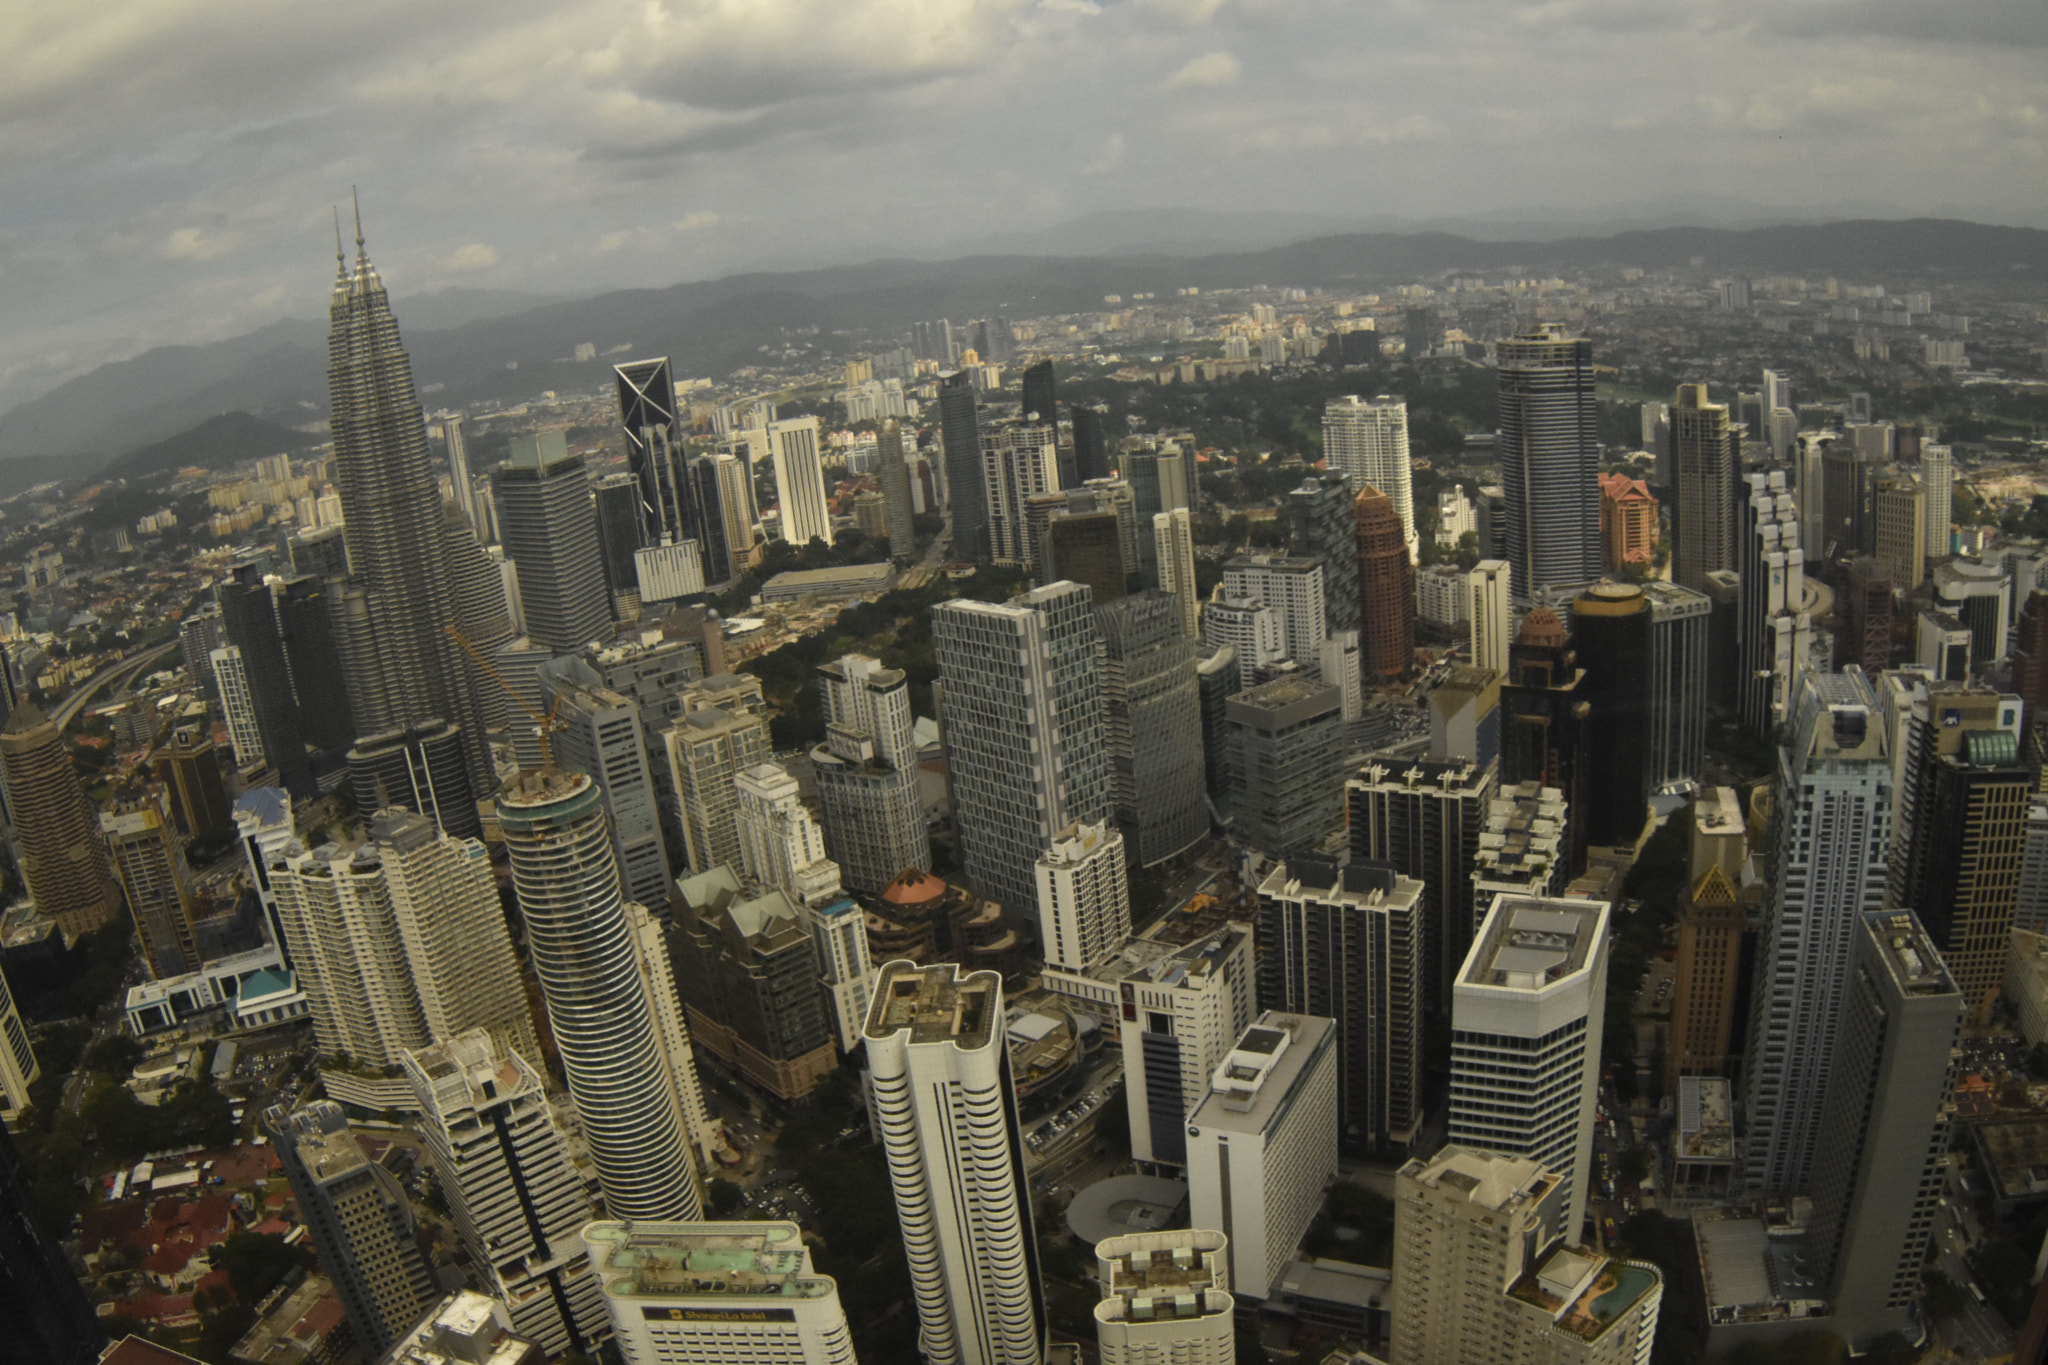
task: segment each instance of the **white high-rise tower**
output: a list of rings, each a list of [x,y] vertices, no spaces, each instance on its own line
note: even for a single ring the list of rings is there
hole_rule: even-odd
[[[1467,575],[1471,661],[1474,666],[1491,670],[1504,680],[1507,676],[1514,621],[1511,605],[1511,567],[1506,559],[1481,560]]]
[[[896,961],[880,969],[865,1030],[876,1113],[888,1162],[920,1321],[920,1346],[929,1365],[1041,1365],[1045,1344],[1045,1320],[1028,1189],[1023,1188],[1023,1156],[1013,1107],[1000,977],[988,970],[961,976],[957,967]]]
[[[1368,485],[1386,494],[1401,520],[1411,560],[1417,557],[1419,543],[1414,517],[1407,412],[1404,400],[1383,394],[1367,401],[1353,394],[1328,400],[1323,418],[1324,452],[1328,465],[1344,473],[1354,494]]]
[[[771,423],[767,430],[775,478],[782,539],[800,548],[813,539],[832,545],[832,525],[823,476],[821,440],[818,418],[812,416]]]

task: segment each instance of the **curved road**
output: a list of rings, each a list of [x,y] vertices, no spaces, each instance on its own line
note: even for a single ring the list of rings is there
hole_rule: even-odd
[[[89,701],[118,679],[123,689],[151,663],[178,648],[180,642],[175,639],[123,658],[99,670],[65,697],[61,703],[45,712],[61,733],[70,726]]]

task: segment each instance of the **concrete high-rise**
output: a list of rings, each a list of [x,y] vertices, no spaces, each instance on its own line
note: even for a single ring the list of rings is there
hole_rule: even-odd
[[[507,557],[516,565],[528,637],[549,650],[569,651],[609,637],[612,615],[596,518],[592,509],[588,473],[581,456],[570,454],[562,431],[546,430],[513,438],[510,459],[495,472],[494,481],[501,537]]]
[[[1745,879],[1748,845],[1740,806],[1733,788],[1716,786],[1702,793],[1692,806],[1692,837],[1686,891],[1679,901],[1671,1012],[1671,1042],[1666,1052],[1665,1093],[1676,1094],[1679,1077],[1690,1075],[1729,1076],[1738,1058],[1734,1008],[1743,986],[1742,953],[1761,888],[1749,885]]]
[[[201,969],[201,956],[197,933],[197,903],[182,842],[177,839],[155,793],[146,793],[137,800],[120,802],[99,817],[110,860],[124,889],[144,951],[144,957],[156,977],[170,977]]]
[[[930,871],[931,851],[918,774],[918,760],[906,674],[865,655],[848,655],[820,667],[818,681],[826,722],[826,740],[811,751],[826,852],[839,866],[844,885],[857,892],[876,895],[906,870]]]
[[[548,708],[557,719],[551,749],[558,763],[588,774],[599,784],[610,820],[614,847],[628,899],[650,906],[664,905],[670,890],[669,864],[639,705],[603,684],[595,670],[579,659],[558,661],[541,670],[542,684],[554,697]]]
[[[1096,1243],[1097,1281],[1104,1297],[1094,1307],[1099,1359],[1105,1365],[1232,1365],[1235,1360],[1235,1300],[1229,1292],[1227,1236],[1211,1229],[1127,1233]]]
[[[1259,601],[1280,614],[1285,655],[1307,670],[1315,669],[1320,644],[1328,636],[1330,625],[1325,615],[1325,598],[1321,564],[1310,558],[1258,554],[1235,557],[1225,562],[1221,593],[1222,599]]]
[[[0,780],[4,780],[5,804],[12,822],[18,865],[31,901],[67,935],[85,934],[106,925],[120,909],[121,897],[99,829],[98,815],[87,799],[60,732],[31,701],[15,707],[0,729]]]
[[[478,498],[467,450],[464,415],[458,414],[442,420],[453,499],[473,529],[478,523],[476,505]]]
[[[1502,678],[1507,676],[1514,626],[1510,587],[1510,566],[1506,560],[1483,559],[1467,575],[1467,591],[1469,599],[1469,650],[1472,666],[1490,670]]]
[[[1599,1088],[1609,946],[1609,905],[1594,900],[1498,897],[1476,935],[1454,988],[1448,1140],[1452,1143],[1526,1157],[1557,1173],[1562,1183],[1562,1230],[1580,1229],[1591,1186],[1594,1118]]]
[[[639,973],[625,900],[599,789],[588,775],[551,769],[523,772],[499,792],[498,811],[531,956],[547,1005],[551,1029],[611,1215],[634,1219],[692,1219],[700,1216],[700,1204],[674,1078],[662,1049],[652,1005]]]
[[[1131,921],[1123,835],[1103,823],[1073,825],[1059,833],[1036,861],[1037,905],[1041,947],[1048,967],[1084,974],[1119,949],[1130,935]]]
[[[701,873],[722,865],[739,865],[735,781],[739,773],[770,758],[765,702],[758,679],[719,674],[690,685],[684,691],[684,713],[664,734],[673,790],[681,809],[685,866]]]
[[[1690,590],[1705,592],[1707,573],[1719,570],[1737,570],[1737,534],[1739,519],[1740,438],[1730,424],[1727,404],[1709,403],[1705,384],[1680,384],[1675,402],[1669,409],[1676,520],[1676,544],[1672,557],[1672,581]]]
[[[403,1067],[420,1109],[419,1131],[457,1231],[487,1292],[506,1307],[513,1329],[551,1354],[591,1350],[608,1330],[596,1274],[580,1232],[591,1211],[566,1138],[549,1109],[545,1078],[530,1060],[479,1030],[406,1054]]]
[[[982,450],[983,466],[982,477],[992,558],[1029,567],[1035,563],[1035,547],[1028,542],[1026,504],[1033,496],[1059,490],[1056,429],[1050,425],[1019,421],[1001,421],[983,433]]]
[[[1499,785],[1496,763],[1456,759],[1441,761],[1375,755],[1346,782],[1347,820],[1352,858],[1382,862],[1423,885],[1416,969],[1421,975],[1421,1007],[1440,1020],[1448,1017],[1455,978],[1470,947],[1477,920],[1472,911],[1472,878],[1490,808]]]
[[[753,1085],[782,1100],[803,1098],[836,1063],[835,992],[827,989],[815,926],[802,904],[778,888],[746,893],[734,869],[725,866],[679,880],[678,928],[672,938],[677,987],[687,1013],[691,1039]]]
[[[1737,626],[1738,711],[1744,726],[1756,735],[1767,735],[1773,726],[1786,720],[1795,679],[1806,668],[1812,633],[1805,581],[1805,557],[1800,544],[1798,510],[1781,472],[1746,474],[1747,502],[1738,542],[1740,585]]]
[[[798,781],[779,763],[762,763],[742,771],[736,779],[737,804],[736,823],[740,838],[742,870],[753,885],[781,890],[796,904],[821,905],[841,896],[840,868],[826,856],[822,831],[802,803]]]
[[[1322,566],[1326,620],[1332,632],[1352,629],[1361,621],[1353,489],[1340,470],[1332,468],[1307,479],[1285,497],[1285,508],[1291,522],[1290,556],[1313,558]]]
[[[1638,586],[1602,581],[1578,596],[1572,604],[1573,639],[1584,679],[1578,691],[1586,703],[1587,758],[1592,773],[1584,817],[1588,844],[1633,847],[1647,819],[1652,751],[1651,697],[1643,682],[1652,676],[1653,621],[1650,602]]]
[[[1103,647],[1102,686],[1114,813],[1135,866],[1152,867],[1188,851],[1208,831],[1202,796],[1203,754],[1195,640],[1181,632],[1176,600],[1149,591],[1097,606],[1096,619]]]
[[[1918,483],[1908,479],[1878,481],[1871,494],[1875,559],[1887,578],[1908,593],[1925,579],[1926,497]]]
[[[2018,697],[1969,684],[1931,683],[1908,731],[1909,747],[1899,764],[1888,904],[1915,908],[1965,1003],[1967,1023],[1982,1023],[1999,995],[2020,886],[2022,848],[2038,770],[2032,737],[2021,728],[2023,705]]]
[[[1566,837],[1567,813],[1562,792],[1531,781],[1503,788],[1488,804],[1471,875],[1472,898],[1464,919],[1476,931],[1498,896],[1543,898],[1560,895],[1570,882]]]
[[[1113,507],[1095,511],[1054,515],[1047,524],[1040,552],[1040,583],[1047,584],[1065,579],[1089,585],[1098,605],[1123,596],[1128,589],[1129,573],[1136,568],[1136,554],[1126,557],[1122,521]]]
[[[1670,793],[1691,789],[1704,764],[1704,734],[1710,671],[1709,658],[1711,599],[1702,593],[1670,583],[1651,580],[1639,586],[1651,605],[1651,641],[1649,668],[1649,779],[1652,793]]]
[[[1542,588],[1597,580],[1602,569],[1598,521],[1599,428],[1590,339],[1572,337],[1561,323],[1540,323],[1498,345],[1498,449],[1505,499],[1505,558],[1510,562],[1515,599],[1525,602]]]
[[[835,1281],[814,1271],[801,1228],[789,1222],[601,1222],[589,1223],[582,1232],[594,1260],[617,1346],[626,1365],[669,1365],[681,1361],[714,1365],[856,1365],[851,1332]]]
[[[1400,525],[1402,542],[1413,563],[1419,543],[1415,528],[1407,411],[1404,399],[1381,394],[1368,401],[1353,394],[1329,399],[1323,413],[1323,447],[1327,468],[1343,473],[1354,495],[1369,487],[1380,490],[1389,500]]]
[[[1215,595],[1203,606],[1203,641],[1210,647],[1230,650],[1238,680],[1233,692],[1250,688],[1267,677],[1269,667],[1287,659],[1285,625],[1280,611],[1255,598],[1237,598]]]
[[[233,822],[214,742],[200,725],[179,725],[158,753],[155,765],[156,778],[164,784],[167,810],[180,834],[191,840],[231,830]]]
[[[1950,556],[1953,509],[1953,465],[1950,447],[1944,444],[1922,443],[1918,465],[1919,481],[1925,493],[1925,556],[1931,560]]]
[[[1323,1204],[1325,1188],[1339,1171],[1339,1062],[1336,1026],[1328,1018],[1266,1010],[1235,1040],[1211,1076],[1187,1126],[1191,1221],[1197,1226],[1222,1232],[1226,1236],[1230,1281],[1244,1294],[1256,1293],[1248,1285],[1273,1285]]]
[[[961,975],[954,965],[924,967],[897,960],[881,967],[865,1032],[873,1105],[890,1170],[919,1320],[921,1349],[930,1365],[1039,1365],[1045,1352],[1045,1310],[1007,1047],[1001,981],[993,971]]]
[[[1153,529],[1161,592],[1170,595],[1178,607],[1182,634],[1191,641],[1199,635],[1201,606],[1197,591],[1192,522],[1187,509],[1176,509],[1153,516]]]
[[[1910,910],[1890,910],[1856,917],[1853,975],[1821,1123],[1813,1180],[1813,1212],[1808,1241],[1813,1277],[1831,1290],[1830,1328],[1859,1350],[1886,1333],[1911,1334],[1917,1327],[1921,1280],[1948,1172],[1952,1052],[1966,1004],[1941,955]]]
[[[1883,908],[1894,779],[1877,697],[1859,668],[1839,674],[1805,673],[1792,705],[1778,766],[1776,875],[1769,895],[1755,959],[1758,964],[1742,1074],[1747,1125],[1740,1156],[1742,1183],[1754,1191],[1805,1192],[1812,1178],[1827,1080],[1834,1073],[1860,915]]]
[[[944,493],[952,519],[951,541],[956,560],[984,564],[992,556],[984,476],[983,444],[978,396],[967,371],[954,371],[941,376],[937,406],[944,461]]]
[[[1100,669],[1100,637],[1088,589],[1063,580],[998,605],[957,598],[932,609],[932,635],[941,691],[939,704],[963,874],[975,891],[1019,910],[1036,902],[1035,861],[1061,831],[1076,823],[1096,823],[1111,812],[1112,792]]]
[[[1364,672],[1376,680],[1403,677],[1413,670],[1414,662],[1415,594],[1412,558],[1397,536],[1397,508],[1382,491],[1370,485],[1358,491],[1354,508],[1361,616],[1359,624]]]
[[[1260,1000],[1266,1007],[1333,1019],[1338,1037],[1338,1123],[1343,1146],[1354,1151],[1376,1150],[1412,1140],[1422,1117],[1425,919],[1424,885],[1384,863],[1335,861],[1306,855],[1277,864],[1259,885]]]
[[[429,1269],[421,1255],[407,1199],[395,1178],[362,1152],[339,1105],[322,1099],[292,1110],[278,1104],[265,1111],[264,1123],[296,1199],[299,1215],[309,1229],[322,1266],[333,1283],[359,1347],[381,1353],[415,1324],[438,1298]]]
[[[1226,717],[1232,751],[1233,805],[1238,837],[1267,855],[1285,857],[1316,848],[1341,824],[1344,745],[1342,698],[1337,689],[1296,672],[1231,696],[1226,703]]]
[[[776,486],[782,539],[800,549],[814,539],[832,546],[833,532],[824,481],[822,440],[818,418],[812,416],[771,423],[767,429]]]
[[[459,623],[455,577],[448,568],[455,545],[443,512],[413,378],[383,282],[368,260],[358,228],[356,265],[351,273],[337,246],[338,276],[331,300],[329,350],[330,426],[335,441],[331,468],[344,513],[351,579],[336,595],[337,639],[354,721],[361,733],[380,733],[434,716],[463,725],[473,784],[486,787],[496,777],[485,742],[478,679],[446,631]]]
[[[209,668],[218,694],[236,765],[245,771],[265,763],[266,751],[242,650],[233,644],[213,650],[209,658]]]
[[[1615,1259],[1573,1242],[1567,1178],[1539,1160],[1455,1144],[1404,1164],[1395,1178],[1394,1283],[1389,1360],[1395,1365],[1489,1365],[1500,1360],[1534,1365],[1640,1365],[1650,1359],[1663,1293],[1662,1273],[1652,1265]]]

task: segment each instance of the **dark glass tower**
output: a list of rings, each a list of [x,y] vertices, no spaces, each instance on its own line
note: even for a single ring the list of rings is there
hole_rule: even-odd
[[[363,737],[347,755],[347,765],[359,813],[366,815],[388,807],[402,807],[435,821],[445,833],[460,838],[482,838],[483,830],[466,767],[462,764],[463,740],[458,728],[431,718],[407,729]]]
[[[1044,359],[1026,368],[1022,375],[1022,412],[1028,417],[1035,413],[1042,422],[1054,425],[1057,421],[1056,380],[1053,360]]]
[[[1514,597],[1526,602],[1537,589],[1552,585],[1585,583],[1600,578],[1602,566],[1598,511],[1599,435],[1590,340],[1570,337],[1562,324],[1544,323],[1498,344],[1498,448],[1505,499],[1506,558],[1510,561]]]
[[[1585,864],[1589,774],[1586,723],[1590,709],[1585,692],[1585,670],[1580,667],[1563,622],[1549,608],[1537,607],[1524,618],[1509,654],[1509,677],[1501,690],[1502,731],[1501,786],[1505,788],[1532,781],[1561,791],[1567,803],[1568,879],[1581,873]]]
[[[695,505],[699,510],[698,528],[706,585],[727,582],[736,572],[724,515],[725,509],[720,487],[718,465],[715,458],[699,456],[688,462],[687,473]]]
[[[551,650],[574,651],[589,642],[608,638],[611,619],[597,525],[591,513],[588,474],[582,457],[570,453],[560,432],[546,431],[513,439],[511,458],[494,473],[502,545],[517,571],[528,636],[538,645]]]
[[[95,1315],[56,1238],[46,1229],[34,1205],[28,1179],[11,1137],[0,1128],[0,1319],[6,1323],[9,1350],[21,1352],[18,1359],[56,1365],[88,1365],[97,1360],[107,1341]]]
[[[1586,825],[1588,843],[1603,846],[1633,845],[1647,817],[1651,747],[1650,687],[1654,621],[1649,600],[1639,587],[1605,581],[1588,589],[1573,603],[1573,639],[1585,677],[1582,689],[1588,701],[1587,756],[1595,780],[1588,782]]]
[[[291,673],[272,590],[258,562],[243,561],[232,566],[215,592],[227,641],[241,650],[252,702],[266,757],[277,770],[282,784],[300,799],[315,793]]]
[[[1108,455],[1106,427],[1108,414],[1102,407],[1073,405],[1070,409],[1078,480],[1082,482],[1092,479],[1109,477],[1112,472]]]
[[[957,371],[942,376],[938,400],[945,469],[946,495],[952,518],[952,547],[955,560],[986,564],[991,556],[987,502],[984,483],[982,440],[977,396],[965,372]]]
[[[642,545],[642,527],[637,483],[631,474],[613,474],[596,481],[593,492],[599,538],[606,581],[615,603],[619,594],[639,591],[634,554]]]
[[[287,579],[279,585],[275,602],[279,628],[296,698],[301,736],[319,750],[337,752],[346,748],[355,736],[351,707],[344,682],[326,581],[310,575]]]
[[[492,783],[495,777],[477,710],[478,687],[447,628],[458,622],[455,578],[446,562],[449,549],[436,476],[409,362],[380,277],[367,258],[358,223],[356,264],[351,274],[342,256],[330,310],[330,425],[334,440],[333,472],[343,506],[352,578],[337,604],[337,635],[354,722],[360,731],[375,733],[431,716],[461,718],[470,741],[466,755],[474,777]]]

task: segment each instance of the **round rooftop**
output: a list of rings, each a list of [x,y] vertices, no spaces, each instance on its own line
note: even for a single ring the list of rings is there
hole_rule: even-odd
[[[910,869],[888,885],[881,894],[881,899],[889,903],[901,905],[926,903],[943,896],[947,889],[947,882],[931,873]]]
[[[500,790],[496,800],[500,812],[531,809],[564,803],[592,788],[592,779],[584,773],[551,768],[523,769]]]
[[[1091,1246],[1113,1236],[1187,1226],[1188,1185],[1184,1182],[1153,1176],[1127,1175],[1110,1177],[1079,1190],[1067,1208],[1066,1221],[1070,1233]]]

